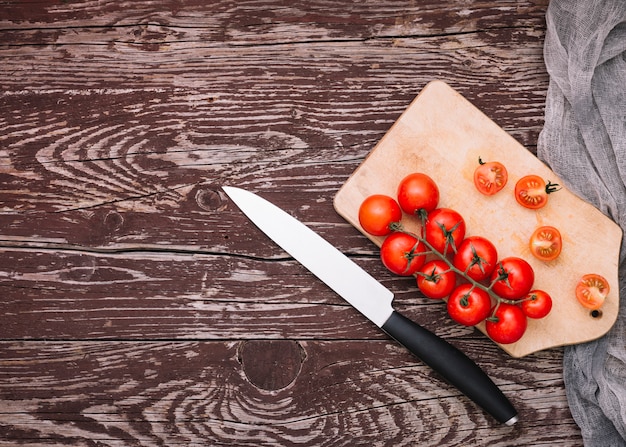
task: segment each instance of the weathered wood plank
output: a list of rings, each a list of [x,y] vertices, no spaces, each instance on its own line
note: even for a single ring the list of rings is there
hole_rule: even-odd
[[[526,445],[574,445],[577,441],[562,388],[559,354],[545,353],[533,362],[516,361],[487,368],[506,393],[516,393],[516,404],[520,407],[522,422],[513,428],[497,426],[454,389],[441,382],[402,349],[384,342],[300,342],[302,361],[298,376],[285,387],[268,391],[255,387],[246,376],[245,344],[235,341],[210,343],[192,342],[133,343],[115,342],[29,343],[0,343],[0,421],[1,445],[105,445],[110,446],[195,445],[342,445],[403,445],[446,446],[468,445],[509,446],[523,439]],[[567,425],[571,434],[562,436]]]
[[[361,123],[376,122],[385,113],[401,111],[428,81],[438,78],[445,80],[483,108],[505,128],[520,132],[539,123],[537,112],[543,110],[547,78],[541,57],[541,34],[532,28],[513,31],[508,29],[458,35],[452,44],[449,36],[404,38],[364,41],[311,42],[306,44],[213,48],[199,47],[183,41],[163,53],[131,51],[113,55],[107,47],[88,41],[67,47],[5,47],[1,53],[7,68],[0,73],[4,99],[16,96],[27,105],[35,102],[41,112],[54,107],[62,119],[64,110],[81,109],[82,128],[105,119],[111,128],[120,120],[136,123],[156,115],[159,125],[153,132],[178,124],[178,132],[188,130],[180,118],[190,119],[199,134],[188,142],[199,141],[207,128],[249,125],[248,133],[238,129],[239,138],[254,137],[251,131],[267,130],[268,123],[274,129],[309,128],[317,132],[342,130],[342,134],[373,129]],[[138,125],[136,131],[147,132],[151,130]],[[234,132],[217,133],[223,139]]]
[[[253,339],[258,338],[351,339],[386,338],[377,328],[296,262],[287,258],[270,260],[216,254],[131,252],[107,254],[56,250],[2,250],[0,258],[0,292],[4,298],[0,339],[124,339],[128,340],[175,339]],[[449,322],[442,303],[421,298],[413,280],[394,277],[386,272],[377,257],[355,257],[356,261],[396,292],[396,304],[409,315],[445,335],[460,337],[474,332]]]
[[[229,0],[216,0],[209,4],[200,0],[171,1],[141,0],[110,3],[89,1],[63,3],[46,0],[5,0],[3,4],[3,13],[0,17],[0,23],[6,29],[24,29],[37,25],[42,28],[121,27],[142,24],[168,24],[183,28],[197,27],[207,31],[222,30],[210,36],[212,40],[229,42],[225,35],[232,29],[232,33],[247,29],[249,39],[256,44],[266,42],[258,38],[270,39],[274,33],[267,32],[273,29],[283,30],[278,41],[283,42],[297,38],[299,26],[320,29],[320,37],[335,37],[342,34],[362,37],[405,34],[416,35],[449,34],[504,27],[534,26],[543,23],[547,2],[543,0],[519,2],[504,0],[497,3],[486,1],[475,1],[470,7],[462,0],[447,1],[443,3],[432,0],[413,2],[390,0],[383,5],[372,0],[339,4],[326,0],[315,0],[304,3],[298,3],[282,0],[258,0],[233,3]],[[162,39],[164,35],[150,34],[147,39]],[[137,41],[143,36],[128,31]]]

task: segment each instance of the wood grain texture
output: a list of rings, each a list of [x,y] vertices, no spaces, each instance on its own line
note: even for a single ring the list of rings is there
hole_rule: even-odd
[[[563,388],[560,349],[512,360],[478,332],[451,323],[439,304],[420,297],[411,281],[391,277],[378,262],[376,247],[333,211],[332,197],[425,84],[435,78],[448,82],[533,152],[542,123],[547,77],[542,57],[546,1],[363,1],[359,2],[252,0],[24,1],[3,1],[0,10],[0,210],[0,446],[34,446],[405,445],[444,446],[469,445],[581,445],[580,434],[569,413]],[[219,190],[225,183],[256,190],[315,229],[395,292],[397,308],[459,347],[482,365],[518,406],[523,421],[513,429],[501,427],[363,318],[255,229]]]
[[[0,378],[0,433],[6,444],[17,439],[36,445],[216,445],[465,445],[509,446],[517,443],[525,431],[535,431],[534,445],[575,444],[575,438],[562,438],[564,430],[571,429],[573,423],[561,395],[560,355],[544,354],[531,362],[514,362],[487,368],[505,392],[516,394],[516,403],[531,419],[516,427],[494,426],[472,403],[442,382],[428,369],[408,355],[404,349],[383,341],[299,341],[304,356],[299,376],[283,388],[267,391],[252,385],[242,370],[242,343],[233,342],[89,342],[15,343],[2,349],[0,356],[3,374]],[[533,386],[520,385],[525,380]]]

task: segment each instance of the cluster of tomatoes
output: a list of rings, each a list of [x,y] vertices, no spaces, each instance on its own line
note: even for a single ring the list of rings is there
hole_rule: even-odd
[[[513,257],[498,259],[497,248],[487,239],[480,236],[466,236],[466,225],[462,216],[451,208],[439,207],[439,190],[436,184],[427,174],[413,173],[404,178],[399,184],[395,198],[381,194],[375,194],[365,198],[359,209],[359,221],[362,228],[371,235],[384,237],[380,253],[383,264],[393,273],[404,276],[415,276],[420,290],[425,296],[435,299],[445,299],[449,315],[454,321],[467,326],[473,326],[485,320],[486,332],[495,342],[505,344],[517,342],[527,329],[527,318],[544,318],[550,311],[553,304],[549,294],[541,290],[532,290],[535,276],[532,267],[524,259]],[[414,234],[406,230],[402,224],[403,213],[421,220],[420,234]]]

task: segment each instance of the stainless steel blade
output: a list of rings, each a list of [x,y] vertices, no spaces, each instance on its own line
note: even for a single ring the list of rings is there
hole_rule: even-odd
[[[392,305],[393,293],[382,285],[375,279],[331,244],[305,225],[275,205],[251,192],[235,187],[223,187],[224,191],[252,222],[283,249],[314,274],[338,294],[379,327],[383,326],[393,312]]]

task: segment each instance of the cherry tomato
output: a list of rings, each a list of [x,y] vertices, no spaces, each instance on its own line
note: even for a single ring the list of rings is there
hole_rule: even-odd
[[[444,261],[440,260],[432,260],[423,265],[417,274],[417,284],[421,292],[427,297],[434,299],[441,299],[447,297],[452,292],[456,285],[456,275]]]
[[[487,196],[493,195],[503,189],[508,180],[508,173],[505,167],[502,163],[496,161],[484,162],[479,158],[479,165],[474,172],[474,184],[478,191]]]
[[[425,261],[424,253],[425,249],[424,244],[414,237],[408,234],[400,232],[396,232],[389,235],[383,242],[381,246],[380,253],[381,259],[386,268],[397,275],[406,276],[412,275],[418,271]]]
[[[515,197],[518,203],[523,206],[530,209],[538,209],[544,207],[547,203],[549,194],[559,190],[558,184],[554,184],[550,182],[546,183],[542,178],[536,175],[528,175],[521,178],[515,185]]]
[[[444,254],[449,254],[457,251],[457,248],[465,237],[466,225],[462,216],[457,212],[448,208],[438,208],[428,213],[425,229],[425,237],[427,242],[437,251]]]
[[[413,173],[408,175],[400,182],[397,192],[397,200],[402,210],[408,214],[415,214],[423,210],[427,213],[435,209],[439,200],[439,190],[435,182],[428,175],[421,173]]]
[[[368,197],[364,200],[360,206],[358,216],[361,227],[368,233],[375,236],[384,236],[392,233],[391,224],[400,222],[402,216],[402,212],[397,202],[391,197],[380,194],[376,194]]]
[[[562,239],[559,230],[551,226],[541,226],[534,231],[530,238],[529,245],[531,253],[538,259],[545,261],[551,261],[555,259],[560,255],[562,248]]]
[[[487,292],[468,283],[465,283],[454,289],[447,302],[447,309],[451,318],[458,323],[468,326],[473,326],[484,320],[489,316],[491,307],[491,299]]]
[[[516,257],[508,257],[500,261],[492,273],[491,278],[493,284],[492,291],[502,298],[511,300],[518,299],[526,296],[532,288],[534,281],[534,271],[527,261]]]
[[[497,251],[495,246],[488,239],[478,236],[471,236],[464,239],[453,258],[453,265],[475,281],[480,281],[489,277],[492,273],[496,266],[497,260]]]
[[[542,318],[548,315],[552,307],[552,300],[550,296],[547,292],[540,290],[531,290],[527,296],[521,304],[521,308],[524,314],[529,318],[538,319]]]
[[[500,303],[492,317],[487,318],[485,327],[488,335],[495,343],[508,344],[518,341],[523,335],[527,327],[527,319],[520,307],[512,304]]]
[[[581,305],[588,309],[595,310],[599,309],[603,304],[610,291],[610,287],[608,282],[605,278],[598,274],[585,274],[579,281],[575,290],[576,296]]]

